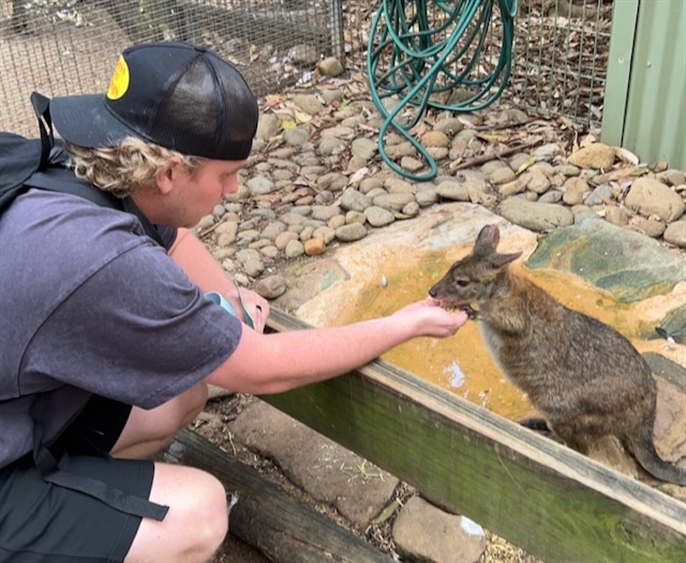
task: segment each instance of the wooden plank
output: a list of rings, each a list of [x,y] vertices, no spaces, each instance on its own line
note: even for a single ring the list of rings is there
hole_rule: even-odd
[[[183,430],[176,436],[176,440],[169,449],[172,456],[184,464],[205,469],[217,477],[229,492],[239,491],[241,497],[230,513],[230,532],[243,541],[255,547],[276,563],[320,563],[324,561],[334,561],[342,563],[392,563],[392,559],[339,525],[290,496],[251,467],[237,460],[192,431]]]
[[[463,514],[548,563],[556,561],[653,561],[683,563],[686,559],[686,504],[673,498],[443,390],[385,362],[377,360],[362,369],[329,381],[278,395],[261,397],[276,407],[416,487],[424,497],[450,511]],[[270,330],[296,330],[308,327],[303,322],[272,308]]]

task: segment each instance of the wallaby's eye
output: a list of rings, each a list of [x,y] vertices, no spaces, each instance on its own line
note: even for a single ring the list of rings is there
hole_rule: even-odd
[[[458,287],[464,288],[468,286],[469,285],[469,281],[465,279],[459,279],[455,282]]]

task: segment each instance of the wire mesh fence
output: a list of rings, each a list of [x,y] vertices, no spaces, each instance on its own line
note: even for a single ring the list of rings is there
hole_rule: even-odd
[[[342,54],[342,35],[340,3],[336,0],[0,0],[0,122],[2,129],[30,135],[37,134],[28,96],[35,90],[48,96],[101,92],[106,91],[118,53],[133,43],[160,40],[182,40],[212,48],[239,68],[257,96],[281,91],[306,78],[322,56]]]
[[[106,91],[117,53],[134,42],[165,39],[179,39],[211,47],[236,65],[246,77],[257,96],[278,93],[308,79],[318,60],[331,54],[345,60],[349,68],[366,68],[370,27],[381,0],[366,3],[359,0],[0,0],[0,127],[31,135],[36,131],[29,104],[29,93],[35,89],[47,96]],[[517,107],[538,115],[565,117],[585,126],[601,126],[613,5],[611,0],[520,0],[515,18],[510,75],[500,98]],[[479,60],[460,84],[445,88],[438,82],[433,96],[454,102],[473,96],[474,82],[490,74],[501,59],[503,44],[503,19],[499,9],[491,11],[489,30],[478,43]],[[431,30],[434,41],[444,41],[450,32],[446,6],[461,6],[468,1],[442,3],[437,0],[385,0],[399,4],[411,19],[421,5],[426,11],[426,27]],[[444,79],[461,76],[473,53],[473,49],[452,58]],[[470,21],[465,37],[480,26]]]
[[[531,113],[548,117],[561,116],[588,127],[600,126],[602,119],[603,100],[606,83],[613,4],[611,0],[519,0],[515,18],[514,41],[507,55],[511,60],[510,76],[501,95],[502,100]],[[459,104],[472,96],[501,60],[501,52],[505,46],[502,7],[510,2],[496,1],[490,14],[489,32],[477,46],[477,31],[486,25],[478,20],[487,1],[480,2],[480,9],[472,21],[451,20],[453,12],[461,10],[463,17],[468,11],[464,8],[470,1],[444,2],[437,0],[385,0],[386,4],[401,4],[406,21],[412,23],[405,31],[418,34],[423,18],[427,32],[423,41],[430,37],[432,45],[445,41],[457,26],[464,26],[463,38],[454,46],[457,54],[448,69],[455,76],[461,76],[467,66],[473,64],[469,74],[463,76],[459,84],[449,90],[441,89],[444,83],[453,79],[445,73],[437,84],[434,99],[440,102],[444,99]],[[371,5],[344,3],[345,24],[345,39],[349,65],[365,68],[367,64],[370,24],[382,2],[378,0]],[[485,94],[486,99],[501,86],[497,79]],[[418,40],[416,45],[422,48],[426,46]]]

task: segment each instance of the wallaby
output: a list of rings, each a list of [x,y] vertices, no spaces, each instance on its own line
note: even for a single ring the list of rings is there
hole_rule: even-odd
[[[533,282],[508,270],[507,265],[519,257],[522,253],[500,254],[495,251],[501,236],[496,225],[487,225],[480,232],[472,252],[452,265],[444,277],[428,291],[440,306],[463,309],[478,321],[483,339],[496,364],[511,382],[527,394],[533,406],[543,414],[550,430],[570,447],[585,454],[593,441],[605,435],[614,435],[636,458],[645,470],[660,480],[686,486],[686,471],[661,459],[654,448],[652,435],[656,409],[657,385],[648,364],[628,340],[615,330],[599,321],[565,307]]]

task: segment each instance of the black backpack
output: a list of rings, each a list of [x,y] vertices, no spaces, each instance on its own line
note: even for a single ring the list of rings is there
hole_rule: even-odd
[[[135,215],[143,226],[147,235],[162,246],[162,241],[156,228],[137,208],[130,198],[118,198],[76,178],[72,170],[66,166],[67,157],[63,149],[55,144],[51,118],[49,112],[49,99],[35,92],[31,96],[31,101],[38,120],[40,131],[40,139],[29,139],[10,132],[0,132],[0,215],[8,208],[16,197],[30,188],[36,188],[72,194],[85,198],[100,206],[116,209]]]
[[[0,132],[0,214],[4,212],[18,196],[30,188],[37,188],[78,195],[104,207],[116,209],[133,214],[140,220],[147,234],[161,246],[162,241],[156,228],[138,209],[130,198],[118,198],[87,183],[79,181],[66,165],[66,156],[61,148],[56,146],[49,111],[49,99],[34,92],[30,97],[39,123],[41,139],[28,139],[12,133]],[[115,509],[134,515],[162,520],[168,509],[145,498],[128,494],[97,479],[72,474],[60,469],[57,461],[43,441],[45,404],[47,395],[38,393],[35,397],[29,413],[33,421],[33,459],[44,480],[55,485],[74,490],[99,499]]]

